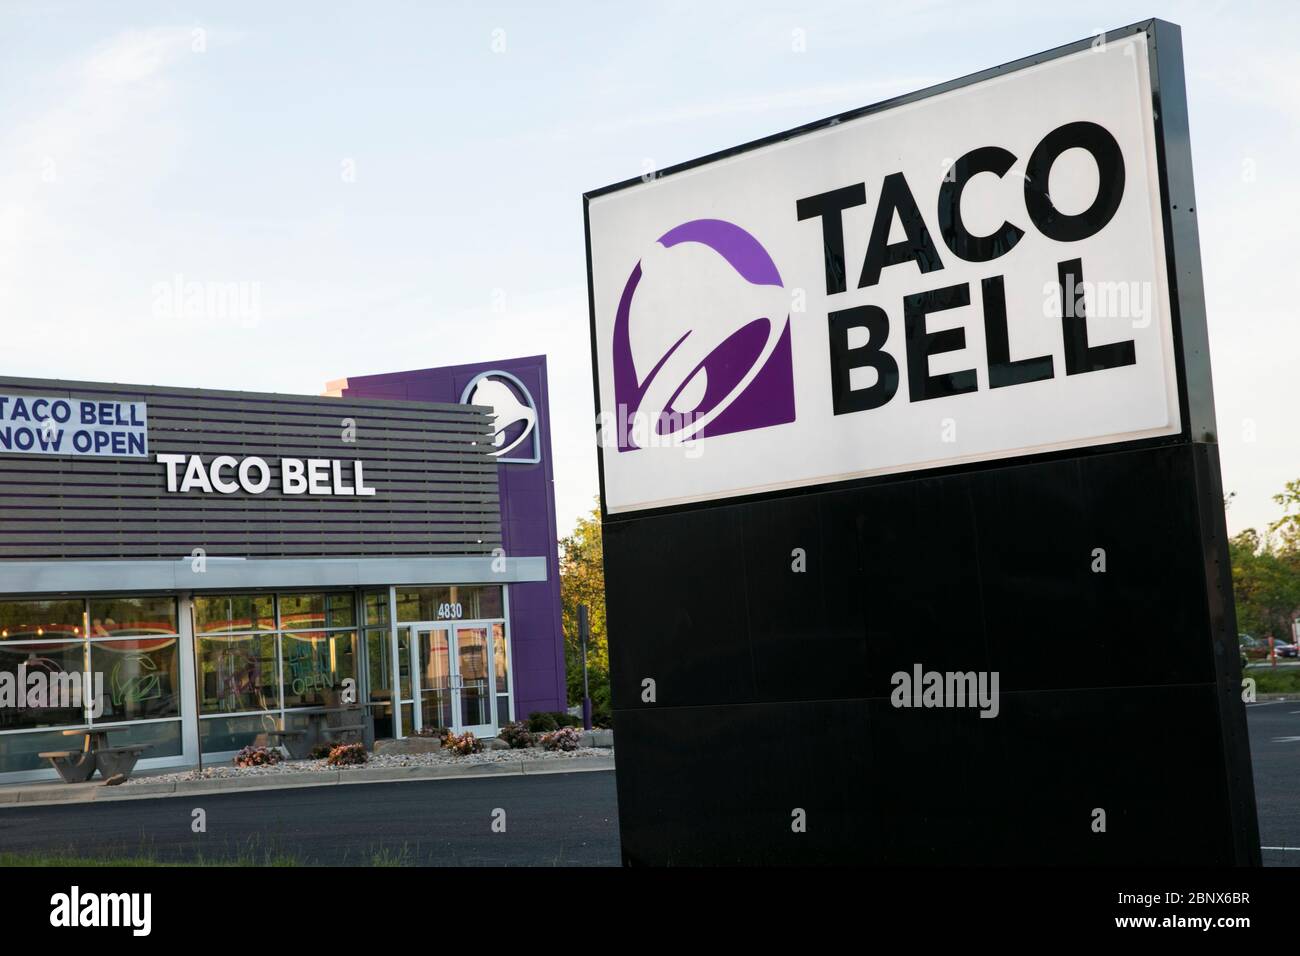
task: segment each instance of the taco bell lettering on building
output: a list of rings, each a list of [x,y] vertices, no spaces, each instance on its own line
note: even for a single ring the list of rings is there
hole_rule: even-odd
[[[261,494],[271,487],[274,473],[278,474],[277,488],[286,495],[374,497],[376,488],[365,483],[363,462],[357,460],[280,458],[275,469],[265,458],[253,456],[240,459],[229,455],[217,455],[206,461],[200,455],[158,454],[155,459],[165,467],[167,492],[175,493],[233,494],[240,491],[255,495]]]

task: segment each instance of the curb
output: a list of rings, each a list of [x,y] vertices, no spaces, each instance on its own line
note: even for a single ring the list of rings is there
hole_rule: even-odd
[[[535,759],[509,764],[482,764],[465,767],[396,767],[349,770],[314,771],[288,774],[279,779],[269,775],[254,779],[233,777],[204,780],[145,783],[108,788],[100,783],[52,786],[0,792],[0,813],[4,808],[116,802],[200,794],[295,789],[328,786],[452,779],[467,779],[497,776],[534,776],[561,773],[615,770],[615,757],[602,755],[563,761]]]

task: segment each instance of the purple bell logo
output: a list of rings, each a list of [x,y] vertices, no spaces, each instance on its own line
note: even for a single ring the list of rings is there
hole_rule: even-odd
[[[614,394],[619,411],[618,449],[621,453],[653,445],[717,436],[792,422],[796,418],[789,310],[780,275],[770,255],[750,233],[732,223],[712,218],[687,221],[659,237],[656,249],[636,264],[625,286],[617,309],[613,334]]]

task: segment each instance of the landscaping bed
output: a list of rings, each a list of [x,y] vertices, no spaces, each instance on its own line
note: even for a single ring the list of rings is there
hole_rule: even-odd
[[[228,778],[249,778],[335,770],[346,772],[371,768],[436,767],[455,766],[470,767],[488,764],[507,764],[525,761],[570,761],[613,755],[613,748],[581,747],[570,751],[549,751],[538,748],[507,750],[489,750],[460,756],[444,751],[421,754],[369,754],[366,762],[352,765],[329,765],[325,759],[283,760],[274,764],[241,768],[226,763],[204,767],[203,771],[191,770],[165,774],[134,775],[122,786],[129,787],[136,784]]]

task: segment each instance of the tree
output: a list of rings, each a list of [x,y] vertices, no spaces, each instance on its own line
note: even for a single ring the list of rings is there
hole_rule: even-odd
[[[568,696],[570,703],[580,703],[582,699],[582,652],[578,628],[578,605],[585,604],[588,608],[590,633],[588,648],[588,681],[594,711],[608,711],[610,704],[608,646],[606,629],[601,521],[598,505],[590,514],[579,519],[571,533],[559,541],[562,617],[565,637]]]
[[[1270,525],[1263,535],[1254,529],[1246,529],[1232,538],[1229,543],[1234,595],[1239,631],[1261,638],[1269,636],[1289,641],[1293,638],[1292,622],[1300,608],[1300,514],[1292,513],[1292,509],[1300,505],[1300,479],[1286,483],[1285,491],[1273,499],[1284,508],[1284,516]]]
[[[1284,508],[1284,516],[1271,524],[1269,530],[1279,535],[1284,549],[1291,552],[1300,551],[1300,478],[1287,483],[1283,492],[1274,496],[1273,500]],[[1294,513],[1291,509],[1298,509]]]

